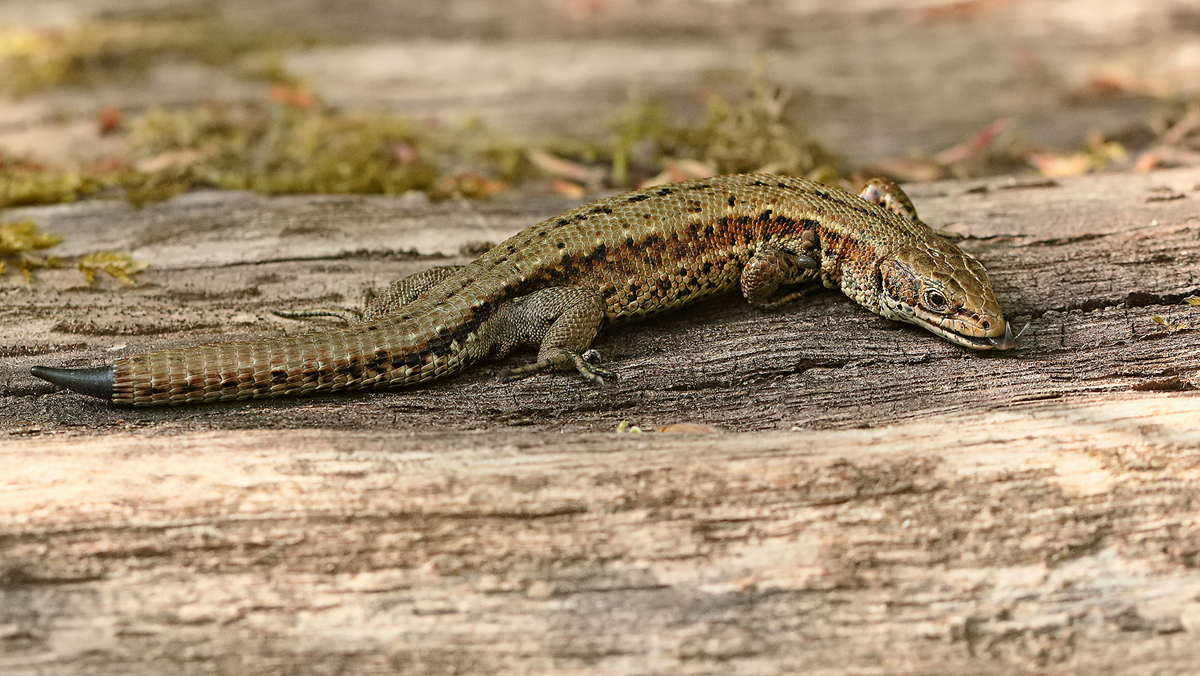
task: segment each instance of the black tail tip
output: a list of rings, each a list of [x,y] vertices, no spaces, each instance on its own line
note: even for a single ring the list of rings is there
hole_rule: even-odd
[[[112,366],[106,366],[91,368],[69,369],[41,366],[35,366],[30,369],[32,375],[60,387],[90,396],[109,400],[113,397],[114,381],[114,371]]]

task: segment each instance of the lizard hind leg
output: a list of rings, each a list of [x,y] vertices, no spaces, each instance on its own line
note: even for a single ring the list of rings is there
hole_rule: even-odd
[[[745,298],[753,305],[760,308],[773,308],[810,293],[811,288],[805,288],[781,295],[776,294],[780,288],[800,283],[813,276],[819,266],[813,259],[804,254],[795,254],[775,248],[765,248],[756,252],[741,270],[740,287]]]
[[[539,344],[538,360],[531,364],[501,371],[500,378],[506,382],[544,371],[575,370],[587,380],[602,384],[606,378],[615,378],[615,374],[592,364],[599,356],[597,352],[589,349],[605,317],[604,301],[597,293],[588,290],[568,287],[549,287],[505,304],[490,324],[495,356],[502,356],[516,346],[523,344]]]
[[[464,266],[452,265],[434,267],[405,277],[395,282],[377,296],[369,297],[364,304],[363,318],[368,320],[378,318],[396,311],[417,299],[434,286],[456,273]]]
[[[415,300],[438,283],[457,272],[462,266],[438,266],[405,277],[392,284],[377,296],[370,289],[365,295],[363,309],[336,307],[325,307],[291,310],[271,309],[272,314],[288,319],[303,320],[321,317],[334,317],[346,324],[375,319],[395,311]]]
[[[920,224],[924,224],[917,214],[915,207],[908,196],[899,185],[886,178],[875,178],[868,181],[864,186],[858,196],[862,199],[881,206],[909,221]],[[962,234],[933,228],[934,233],[949,240],[959,240],[963,238]]]
[[[880,205],[907,220],[918,223],[921,221],[911,200],[899,185],[889,179],[883,178],[873,178],[866,183],[859,194],[860,199]]]

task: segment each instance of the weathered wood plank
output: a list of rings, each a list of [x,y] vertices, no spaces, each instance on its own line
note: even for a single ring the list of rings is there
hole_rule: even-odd
[[[38,385],[26,375],[30,363],[91,362],[154,347],[301,330],[266,313],[270,307],[353,301],[364,289],[428,265],[457,261],[465,243],[500,239],[564,205],[430,205],[404,200],[193,195],[139,212],[97,203],[25,211],[45,229],[66,234],[68,254],[112,244],[156,263],[135,289],[84,288],[76,271],[46,271],[32,288],[8,279],[0,294],[0,671],[7,673],[493,673],[612,674],[905,673],[1186,674],[1200,661],[1200,470],[1197,311],[1178,302],[1197,290],[1196,193],[1200,169],[1135,176],[1087,177],[1044,188],[976,190],[981,182],[948,182],[914,189],[917,206],[934,225],[958,232],[994,274],[1002,301],[1029,331],[1013,354],[975,355],[869,314],[832,292],[775,312],[759,312],[734,299],[607,331],[598,345],[622,378],[601,388],[550,375],[501,386],[492,364],[450,380],[406,391],[251,404],[146,411],[115,408]],[[697,421],[720,429],[712,435],[611,434],[622,419],[646,427]],[[1149,202],[1163,184],[1185,196]],[[1151,320],[1157,315],[1185,327],[1173,331]]]
[[[539,377],[503,387],[493,381],[498,365],[419,390],[322,400],[337,408],[372,403],[410,413],[400,424],[419,429],[433,425],[473,428],[485,422],[528,422],[543,429],[610,429],[627,416],[640,425],[701,422],[739,430],[876,425],[933,412],[1013,405],[1023,401],[1111,391],[1195,389],[1200,335],[1188,324],[1197,311],[1178,302],[1200,288],[1200,255],[1192,187],[1200,181],[1197,170],[1181,170],[1121,181],[1113,175],[1066,182],[1062,187],[976,192],[977,184],[940,184],[920,190],[945,196],[918,201],[933,223],[968,234],[962,245],[986,262],[1012,319],[1030,326],[1016,354],[970,354],[918,331],[868,314],[834,292],[773,312],[759,312],[732,298],[639,324],[612,327],[597,344],[624,379],[603,388],[581,387],[569,378]],[[109,206],[29,210],[80,251],[100,241],[120,244],[159,266],[136,291],[80,290],[78,272],[50,271],[30,290],[10,280],[8,316],[18,329],[6,335],[6,380],[13,394],[50,392],[25,374],[34,354],[94,361],[155,347],[307,329],[269,316],[272,307],[356,302],[365,286],[380,287],[423,266],[468,260],[454,253],[475,241],[497,241],[563,206],[561,202],[532,209],[498,203],[477,210],[384,199],[221,197],[203,194],[140,212]],[[92,406],[74,395],[54,395],[68,402],[49,417],[67,422],[77,411],[100,419],[175,420],[178,411],[136,412]],[[235,407],[199,416],[285,426],[296,423],[294,404]],[[1184,199],[1147,203],[1157,185],[1187,185]],[[1056,195],[1085,213],[1059,221]],[[369,409],[352,424],[373,427],[377,418]],[[1151,320],[1156,315],[1185,327],[1173,331]],[[14,417],[37,400],[13,400]],[[45,420],[41,407],[23,422]],[[228,245],[235,231],[240,246]]]
[[[157,427],[98,437],[89,433],[9,440],[0,451],[0,476],[4,477],[1,668],[12,674],[83,670],[98,673],[350,671],[356,673],[767,673],[803,664],[808,673],[1157,673],[1186,673],[1200,658],[1199,522],[1194,505],[1200,461],[1196,398],[1177,394],[1143,394],[1102,401],[1045,402],[984,415],[943,415],[872,430],[710,436],[471,434],[324,431],[166,432]]]

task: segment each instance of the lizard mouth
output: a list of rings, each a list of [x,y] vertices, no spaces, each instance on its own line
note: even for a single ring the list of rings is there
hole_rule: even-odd
[[[1006,321],[1003,335],[990,337],[971,336],[955,333],[932,323],[924,322],[918,322],[918,324],[946,340],[961,346],[977,350],[1008,350],[1016,347],[1018,335],[1013,334],[1011,324]]]
[[[882,300],[880,314],[888,318],[917,325],[954,344],[974,350],[1007,350],[1015,348],[1020,334],[1013,335],[1011,323],[1004,319],[1004,333],[994,336],[979,336],[956,332],[938,323],[940,316],[924,313],[895,301],[885,296]]]

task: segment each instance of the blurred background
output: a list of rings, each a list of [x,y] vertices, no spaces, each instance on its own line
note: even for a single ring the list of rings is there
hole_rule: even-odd
[[[421,193],[431,198],[507,198],[542,192],[572,196],[717,173],[764,171],[798,174],[836,183],[882,173],[904,181],[1003,174],[1052,178],[1096,171],[1140,171],[1196,162],[1200,155],[1200,0],[279,0],[0,0],[0,207],[109,197],[144,204],[192,189],[218,187],[271,193]]]

